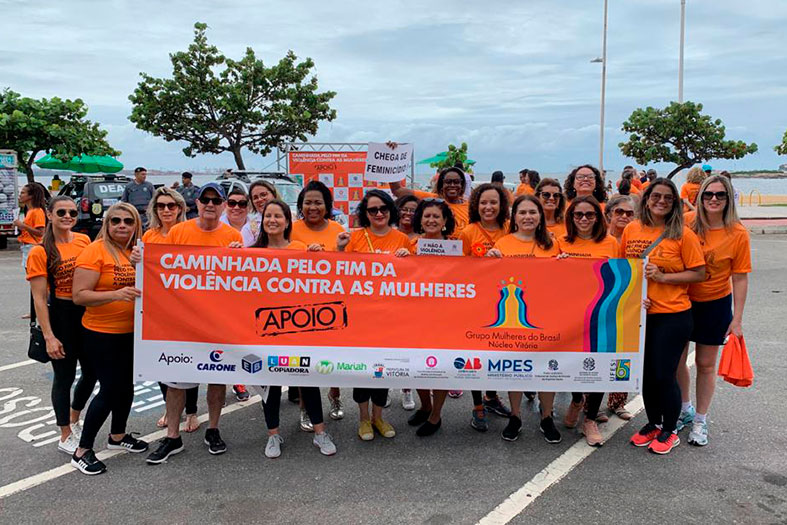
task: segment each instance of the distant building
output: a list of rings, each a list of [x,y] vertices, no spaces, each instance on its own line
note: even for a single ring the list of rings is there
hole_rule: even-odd
[[[787,173],[787,164],[783,164],[779,166],[779,170],[782,172]]]

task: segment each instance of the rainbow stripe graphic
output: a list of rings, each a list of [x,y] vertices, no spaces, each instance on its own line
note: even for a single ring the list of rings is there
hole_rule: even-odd
[[[539,328],[530,323],[527,316],[527,305],[524,300],[523,295],[522,282],[520,279],[515,285],[513,276],[507,281],[502,281],[499,287],[500,291],[500,297],[497,307],[497,318],[495,322],[486,326],[492,328],[535,329]]]
[[[597,294],[586,310],[584,325],[584,332],[583,351],[588,352],[623,352],[623,317],[626,306],[636,287],[639,277],[640,270],[637,262],[624,259],[611,259],[604,261],[600,261],[594,265],[594,271],[599,284]]]

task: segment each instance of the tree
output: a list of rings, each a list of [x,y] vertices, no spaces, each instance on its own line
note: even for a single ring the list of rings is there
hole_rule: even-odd
[[[472,172],[471,167],[466,164],[467,158],[467,144],[463,142],[458,148],[454,144],[449,144],[446,156],[437,162],[430,163],[430,167],[440,170],[448,167],[452,167],[459,163],[464,167],[463,169],[468,172]]]
[[[0,147],[15,150],[19,157],[19,169],[26,173],[29,182],[34,182],[33,161],[40,152],[47,152],[62,161],[68,161],[75,156],[83,154],[94,155],[120,155],[119,151],[113,149],[106,140],[107,131],[100,129],[98,124],[85,119],[88,109],[81,99],[65,100],[56,97],[49,99],[34,99],[25,97],[6,88],[0,95]]]
[[[336,93],[331,91],[319,92],[316,76],[307,79],[314,65],[310,57],[296,64],[297,56],[291,50],[275,65],[267,68],[250,47],[240,61],[227,58],[213,45],[209,45],[206,36],[207,24],[195,23],[194,40],[187,51],[170,54],[173,71],[171,78],[155,78],[141,72],[142,80],[129,98],[134,107],[129,118],[138,128],[171,141],[189,142],[182,152],[191,158],[201,153],[218,154],[227,151],[233,154],[238,169],[246,169],[241,152],[245,148],[254,153],[266,155],[283,142],[306,139],[317,132],[319,121],[334,121],[337,112],[328,105]]]
[[[757,151],[757,144],[747,144],[741,141],[725,140],[725,128],[719,119],[713,121],[710,116],[701,114],[703,106],[692,102],[679,103],[673,102],[663,110],[650,107],[636,109],[622,126],[623,131],[631,133],[627,142],[618,144],[623,154],[634,159],[641,164],[652,162],[669,162],[678,165],[667,177],[671,178],[678,172],[699,163],[713,159],[739,159],[746,155]]]
[[[785,133],[782,139],[782,143],[774,147],[774,150],[780,155],[787,155],[787,131],[785,131]]]

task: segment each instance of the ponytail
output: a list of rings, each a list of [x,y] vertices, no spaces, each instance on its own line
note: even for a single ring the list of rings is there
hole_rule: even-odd
[[[55,237],[51,220],[47,220],[41,244],[46,254],[46,260],[47,278],[51,289],[54,290],[55,282],[55,276],[62,262],[59,250],[57,249]],[[65,195],[61,195],[53,198],[48,204],[46,209],[51,214],[58,202],[69,202],[74,203],[73,199]]]

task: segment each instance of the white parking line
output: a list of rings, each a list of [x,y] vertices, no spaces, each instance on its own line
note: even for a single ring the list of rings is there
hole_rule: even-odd
[[[583,437],[524,485],[479,521],[477,525],[503,525],[508,523],[523,511],[549,488],[556,484],[588,457],[601,448],[588,446]],[[606,442],[616,433],[627,425],[628,421],[615,418],[603,426],[602,433]],[[635,416],[643,410],[644,406],[641,394],[626,405],[626,409]],[[688,354],[687,362],[690,368],[695,364],[695,355],[693,351]]]
[[[37,361],[30,359],[24,361],[6,365],[0,366],[0,372],[20,367],[25,366],[32,364],[37,363]]]
[[[0,500],[14,494],[30,489],[63,476],[78,471],[68,463],[63,465],[0,487]],[[225,407],[222,411],[223,415],[228,414],[259,403],[261,399],[259,395],[255,395],[246,401],[234,403]],[[103,450],[95,455],[101,460],[104,461],[126,452],[122,450]],[[166,429],[162,429],[139,438],[150,443],[151,443],[166,436]],[[202,415],[198,418],[201,423],[208,421],[208,413]],[[281,390],[286,392],[286,387]]]

